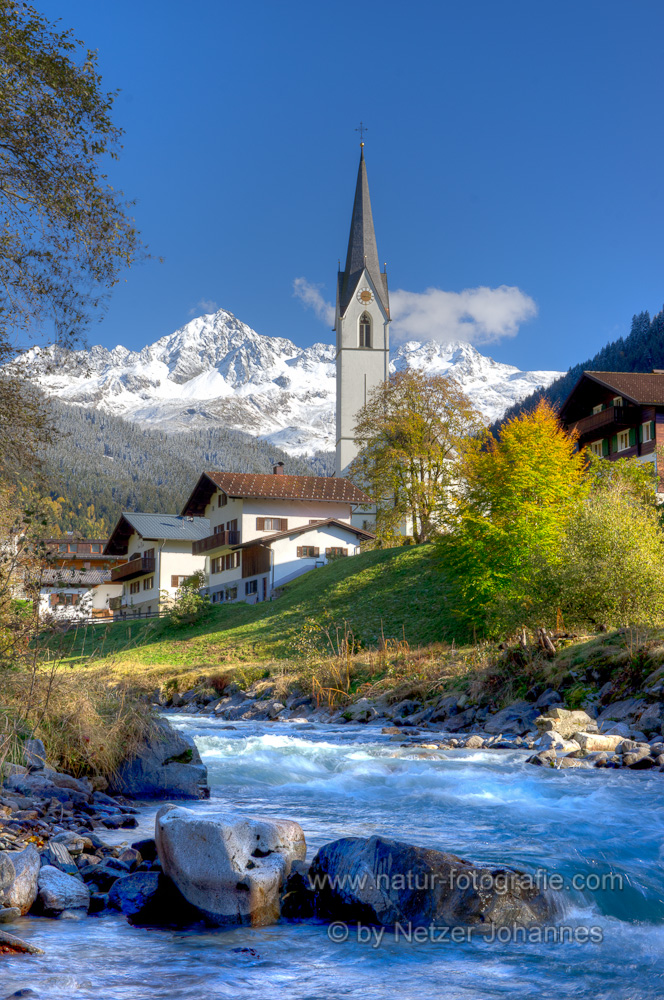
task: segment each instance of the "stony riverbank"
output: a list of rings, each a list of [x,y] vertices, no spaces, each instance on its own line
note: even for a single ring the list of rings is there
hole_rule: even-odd
[[[411,698],[391,702],[388,695],[374,700],[364,697],[331,711],[303,695],[293,694],[281,702],[272,697],[274,686],[261,681],[245,690],[231,683],[219,698],[205,688],[167,695],[155,691],[155,702],[162,709],[208,714],[228,722],[231,728],[234,721],[259,721],[286,722],[296,727],[320,723],[357,723],[378,727],[396,743],[426,752],[460,749],[513,750],[530,751],[529,764],[559,768],[627,768],[631,770],[664,770],[664,682],[657,676],[648,688],[634,697],[610,701],[610,691],[606,688],[579,710],[566,709],[558,692],[548,688],[532,700],[519,700],[496,712],[472,703],[466,695],[443,695],[425,702]]]

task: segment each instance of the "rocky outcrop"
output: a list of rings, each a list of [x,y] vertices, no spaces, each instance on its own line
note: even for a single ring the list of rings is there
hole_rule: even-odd
[[[317,854],[311,866],[311,879],[316,888],[316,910],[320,917],[333,920],[358,921],[392,927],[398,924],[416,926],[471,926],[484,931],[496,926],[532,926],[552,919],[555,909],[552,900],[533,884],[534,880],[524,873],[509,869],[481,867],[454,855],[379,837],[363,838],[344,838],[325,845]]]
[[[23,850],[4,855],[9,858],[14,870],[14,876],[13,880],[0,889],[0,907],[18,908],[21,916],[27,914],[37,898],[37,884],[40,867],[40,855],[33,847],[29,846]]]
[[[279,916],[279,894],[294,860],[303,860],[307,851],[302,828],[294,821],[252,818],[226,812],[199,814],[181,807],[165,806],[156,813],[155,838],[159,857],[164,873],[169,876],[187,901],[198,909],[213,924],[248,924],[259,926],[275,922]]]
[[[207,770],[192,739],[172,729],[164,719],[155,723],[141,751],[121,765],[111,783],[110,794],[120,794],[135,798],[170,798],[195,799],[208,797]]]

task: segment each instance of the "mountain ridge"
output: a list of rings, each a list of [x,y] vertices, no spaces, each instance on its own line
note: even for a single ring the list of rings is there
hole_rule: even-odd
[[[96,345],[87,350],[65,351],[57,347],[31,349],[21,358],[31,378],[43,391],[65,403],[101,410],[150,427],[171,431],[190,431],[215,424],[258,437],[294,456],[333,451],[335,441],[336,372],[334,347],[320,342],[302,349],[286,338],[261,335],[224,308],[197,318],[136,352],[119,345],[111,349]],[[415,366],[433,374],[454,376],[489,421],[501,417],[505,410],[534,391],[547,386],[562,373],[545,371],[525,372],[482,355],[469,344],[459,341],[444,345],[434,342],[411,341],[398,345],[391,355],[391,371]]]

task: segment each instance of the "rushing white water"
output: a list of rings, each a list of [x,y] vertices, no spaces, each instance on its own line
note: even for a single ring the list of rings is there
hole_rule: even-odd
[[[194,736],[209,770],[212,800],[188,805],[203,812],[227,804],[246,813],[288,817],[301,822],[312,856],[318,846],[339,836],[379,834],[456,853],[477,862],[499,863],[562,874],[565,884],[590,876],[591,889],[561,891],[564,925],[599,928],[601,943],[542,944],[475,940],[455,944],[448,941],[406,942],[386,933],[378,947],[359,941],[352,928],[345,943],[333,943],[324,924],[283,924],[268,928],[181,932],[135,929],[115,914],[78,922],[26,918],[11,929],[45,949],[45,957],[0,959],[0,996],[30,986],[45,1000],[75,997],[81,1000],[202,1000],[225,997],[386,1000],[398,994],[401,1000],[494,1000],[509,998],[604,1000],[660,1000],[664,993],[664,776],[647,772],[553,771],[524,765],[525,753],[404,749],[373,727],[226,723],[183,715],[170,721]],[[154,810],[147,810],[138,832],[150,833]],[[614,888],[593,889],[605,876],[614,875]]]

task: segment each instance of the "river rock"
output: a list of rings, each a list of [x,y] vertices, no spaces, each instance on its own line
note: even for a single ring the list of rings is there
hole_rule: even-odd
[[[38,879],[38,891],[39,909],[45,916],[66,917],[84,916],[88,912],[90,897],[90,890],[80,879],[65,873],[54,867],[48,865],[41,868]]]
[[[319,916],[332,920],[359,921],[391,927],[397,924],[417,926],[474,926],[485,931],[494,926],[531,926],[552,920],[553,902],[523,873],[505,868],[477,866],[454,855],[375,836],[370,838],[344,838],[325,845],[318,852],[311,866],[311,879],[316,891],[316,910]]]
[[[20,939],[0,929],[0,953],[9,954],[21,954],[44,955],[43,950]]]
[[[136,798],[205,798],[209,796],[209,788],[207,784],[207,770],[192,739],[172,729],[165,720],[158,720],[144,746],[137,755],[121,764],[111,783],[111,794],[121,794]]]
[[[43,741],[39,739],[27,739],[23,746],[23,753],[25,765],[32,770],[39,770],[45,768],[46,752]]]
[[[538,766],[546,766],[551,767],[557,759],[557,755],[555,749],[547,749],[537,753],[527,758],[526,763]]]
[[[484,724],[485,731],[491,734],[505,733],[511,735],[522,735],[532,729],[536,720],[539,716],[539,712],[531,703],[524,701],[518,701],[506,707],[489,718]]]
[[[646,700],[635,698],[629,698],[611,704],[602,710],[598,718],[598,723],[609,721],[624,722],[637,720],[647,706]]]
[[[574,711],[555,706],[547,710],[546,714],[537,717],[534,721],[538,731],[542,734],[548,731],[556,731],[564,738],[570,738],[574,732],[581,731],[586,732],[590,729],[596,728],[593,719],[583,710]]]
[[[571,738],[578,743],[580,749],[585,752],[604,751],[610,751],[615,750],[622,741],[622,737],[615,735],[611,735],[580,732],[575,732]]]
[[[200,921],[201,913],[186,901],[170,878],[158,871],[149,872],[136,872],[117,879],[108,893],[108,906],[113,909],[117,909],[127,917],[130,923],[140,926],[182,926]]]
[[[156,813],[155,836],[158,854],[163,870],[173,881],[187,901],[197,908],[207,919],[216,924],[248,924],[259,926],[275,922],[279,916],[279,893],[294,860],[305,860],[306,846],[303,831],[297,823],[287,820],[252,818],[228,812],[198,814],[182,807],[164,806]]]
[[[0,909],[0,924],[15,922],[22,915],[21,910],[17,907],[4,907]]]
[[[442,725],[442,731],[448,733],[459,732],[470,727],[475,720],[476,712],[475,708],[470,708],[449,717]]]
[[[559,693],[552,689],[547,689],[540,696],[535,703],[535,707],[541,711],[562,703],[562,699]]]
[[[645,751],[635,751],[633,752],[625,753],[622,758],[623,766],[633,769],[649,769],[655,766],[655,760]]]
[[[344,709],[343,716],[349,721],[360,723],[366,723],[377,717],[377,713],[375,708],[369,700],[361,697],[358,701]]]
[[[0,892],[6,890],[13,882],[16,876],[16,871],[13,864],[11,852],[0,851]]]
[[[484,747],[485,742],[484,738],[476,734],[470,736],[465,743],[465,749],[479,749]]]
[[[639,728],[645,732],[661,732],[664,719],[664,703],[658,702],[648,706],[643,712],[639,719]]]
[[[37,898],[38,878],[40,867],[40,855],[34,847],[28,846],[23,851],[13,852],[9,855],[15,873],[13,881],[0,891],[0,906],[18,908],[21,915],[27,914]]]

